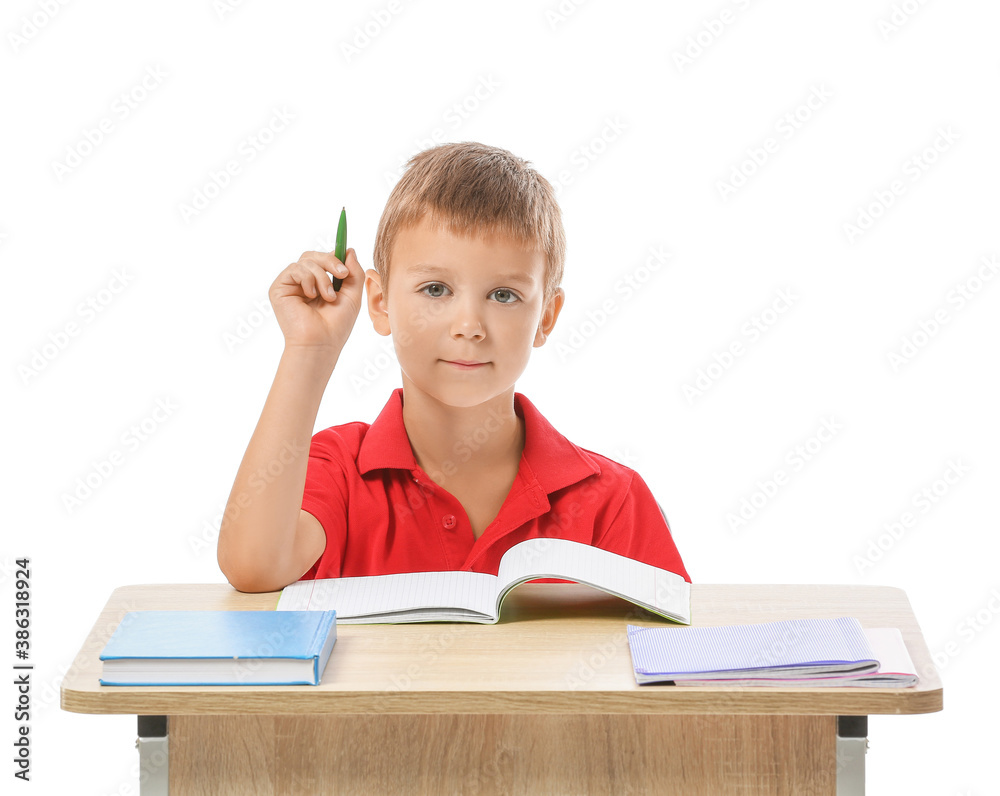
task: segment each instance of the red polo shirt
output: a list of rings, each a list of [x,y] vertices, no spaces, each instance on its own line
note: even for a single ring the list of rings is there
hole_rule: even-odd
[[[525,421],[525,442],[516,478],[496,518],[477,540],[462,504],[446,490],[433,482],[415,460],[402,418],[402,388],[396,388],[374,423],[352,422],[322,430],[312,437],[302,507],[317,518],[327,534],[327,548],[303,579],[386,574],[416,571],[467,570],[497,574],[501,555],[515,543],[531,538],[556,537],[586,543],[675,572],[690,581],[663,514],[646,484],[635,471],[599,454],[577,447],[553,428],[524,395],[514,392],[515,413]]]

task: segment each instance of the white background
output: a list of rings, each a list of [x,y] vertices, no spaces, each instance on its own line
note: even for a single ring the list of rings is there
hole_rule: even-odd
[[[997,792],[994,752],[1000,583],[996,516],[1000,278],[984,264],[998,260],[998,5],[987,2],[582,2],[237,3],[12,2],[1,13],[0,264],[3,272],[4,610],[7,644],[13,644],[11,559],[32,559],[33,781],[16,792],[135,793],[134,717],[67,714],[58,707],[58,683],[114,587],[135,583],[223,582],[214,554],[219,517],[274,374],[283,340],[266,301],[271,280],[306,249],[331,250],[340,206],[348,206],[351,245],[368,268],[379,215],[407,157],[435,142],[473,140],[508,148],[557,183],[567,235],[566,304],[555,332],[516,385],[570,440],[635,467],[663,505],[694,583],[876,583],[905,589],[945,680],[944,712],[870,719],[869,793],[982,794]],[[322,402],[316,428],[375,417],[400,376],[363,311]],[[250,159],[245,152],[278,111],[292,118]],[[217,192],[212,179],[232,159],[241,171]],[[187,219],[181,208],[207,189],[214,198]],[[914,521],[893,538],[885,528],[909,511]],[[9,708],[3,747],[9,761],[14,729]],[[68,500],[87,479],[98,485],[75,504]]]

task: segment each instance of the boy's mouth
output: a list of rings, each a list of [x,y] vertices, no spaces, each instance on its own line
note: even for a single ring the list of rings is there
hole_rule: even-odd
[[[471,370],[488,364],[487,362],[483,362],[463,360],[456,360],[452,361],[446,360],[441,360],[447,364],[450,364],[460,369]]]

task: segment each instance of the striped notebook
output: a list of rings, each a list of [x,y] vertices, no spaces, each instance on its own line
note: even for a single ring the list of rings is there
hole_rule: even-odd
[[[855,617],[842,617],[831,619],[804,619],[745,625],[677,628],[667,627],[645,628],[628,624],[627,634],[637,684],[668,682],[684,685],[854,686],[901,687],[915,685],[917,677],[899,630],[895,628],[863,629]]]

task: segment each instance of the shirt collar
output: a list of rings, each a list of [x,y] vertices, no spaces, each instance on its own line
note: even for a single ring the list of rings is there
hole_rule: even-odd
[[[586,477],[601,472],[597,459],[569,441],[552,426],[523,394],[514,392],[514,411],[525,420],[525,443],[522,458],[546,494],[576,483]],[[412,470],[418,469],[402,418],[402,387],[395,389],[375,421],[370,425],[360,446],[357,462],[362,476],[375,469],[390,468]]]

